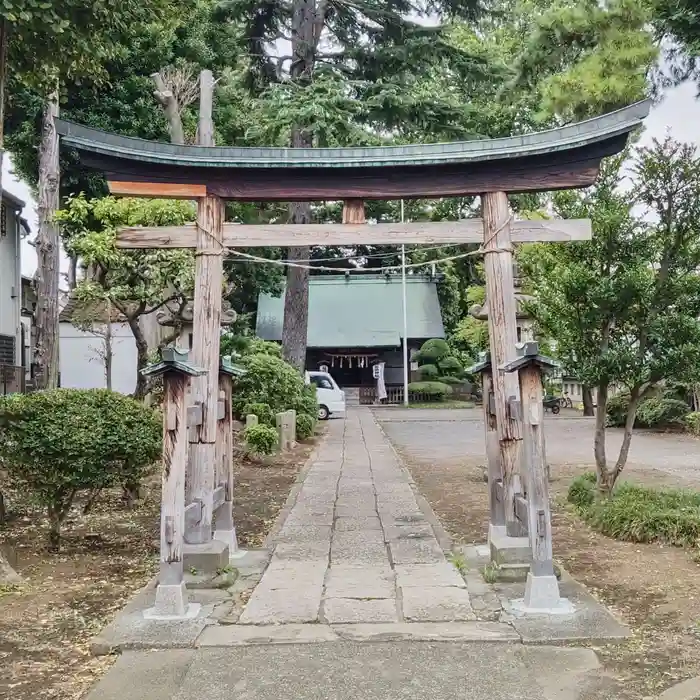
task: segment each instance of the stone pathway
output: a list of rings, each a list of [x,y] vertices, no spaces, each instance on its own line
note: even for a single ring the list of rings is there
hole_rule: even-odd
[[[329,433],[307,473],[295,503],[273,543],[274,551],[269,565],[239,618],[240,625],[260,625],[322,622],[328,624],[467,621],[475,619],[465,582],[453,565],[446,559],[430,524],[418,505],[407,475],[368,408],[352,408],[344,421],[336,420],[329,423]]]

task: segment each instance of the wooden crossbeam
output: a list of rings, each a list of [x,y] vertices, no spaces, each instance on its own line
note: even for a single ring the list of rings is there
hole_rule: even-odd
[[[455,222],[429,222],[376,224],[246,225],[230,223],[224,224],[223,237],[224,246],[228,248],[269,246],[276,247],[423,244],[477,244],[484,241],[483,224],[482,219],[467,219]],[[545,242],[564,242],[590,240],[592,233],[590,220],[557,220],[515,221],[511,226],[512,243]],[[193,223],[180,226],[146,227],[130,227],[119,229],[116,245],[120,248],[196,248],[196,227]]]
[[[108,186],[111,194],[138,197],[174,198],[178,199],[191,198],[197,198],[206,196],[207,192],[206,186],[202,185],[182,183],[157,183],[139,182],[109,181]]]

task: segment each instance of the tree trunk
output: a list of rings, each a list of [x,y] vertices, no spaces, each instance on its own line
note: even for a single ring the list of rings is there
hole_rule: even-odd
[[[156,87],[154,95],[157,100],[162,106],[167,120],[170,137],[173,144],[185,144],[183,127],[180,114],[180,109],[176,99],[172,91],[168,89],[160,73],[153,73],[151,77]]]
[[[60,548],[60,531],[62,519],[61,516],[61,509],[54,506],[49,506],[48,512],[49,518],[49,531],[48,538],[50,550],[55,551]]]
[[[4,126],[5,104],[6,81],[7,71],[7,52],[9,40],[9,24],[3,16],[0,20],[0,202],[2,199],[3,190],[2,185],[2,168],[4,156]],[[2,579],[2,561],[0,558],[0,582]]]
[[[147,378],[142,375],[141,370],[148,365],[148,345],[138,320],[138,316],[127,315],[127,321],[135,340],[137,351],[136,382],[136,386],[133,395],[135,399],[143,400],[148,392],[148,383]]]
[[[608,476],[606,452],[606,413],[608,394],[608,388],[607,384],[602,384],[597,387],[597,402],[594,441],[594,452],[597,475],[597,482],[599,490],[604,491]]]
[[[78,260],[77,256],[70,256],[69,261],[69,268],[68,273],[67,280],[69,291],[71,291],[75,289],[77,285],[77,274]]]
[[[586,386],[582,386],[583,413],[584,416],[590,417],[594,416],[594,412],[592,396],[592,391],[590,387]]]
[[[107,302],[107,314],[104,341],[104,362],[105,370],[106,388],[111,391],[112,389],[112,369],[113,359],[112,336],[112,306],[109,300]]]
[[[639,388],[635,387],[631,392],[627,415],[624,428],[623,440],[614,469],[612,473],[612,479],[611,490],[626,464],[628,457],[637,410],[642,397]]]
[[[287,270],[282,339],[284,359],[302,372],[305,368],[308,325],[309,269],[290,267]],[[311,83],[315,62],[315,55],[325,10],[325,3],[320,3],[317,9],[315,0],[294,0],[292,12],[292,62],[290,71],[292,79],[299,83],[306,84]],[[306,224],[311,222],[311,205],[307,202],[289,204],[289,223]],[[292,129],[291,144],[293,148],[313,147],[313,138],[311,132],[306,129],[306,125],[300,124]],[[287,249],[288,260],[308,265],[310,248],[306,247],[295,247]]]
[[[44,107],[39,159],[38,210],[38,230],[36,248],[38,261],[36,279],[37,302],[36,307],[36,330],[34,360],[35,370],[35,387],[40,390],[57,388],[58,383],[58,319],[59,313],[58,302],[60,263],[60,247],[58,226],[55,222],[55,213],[59,207],[59,172],[58,139],[54,121],[58,114],[58,93],[54,92],[49,97]]]

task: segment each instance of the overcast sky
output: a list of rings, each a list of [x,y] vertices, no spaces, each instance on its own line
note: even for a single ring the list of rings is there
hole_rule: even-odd
[[[648,143],[654,138],[662,139],[668,130],[675,139],[694,143],[700,146],[700,100],[696,99],[696,90],[695,85],[688,83],[667,91],[663,101],[653,109],[646,121],[646,129],[642,139],[643,143]],[[3,187],[26,203],[23,214],[29,223],[34,234],[36,230],[36,205],[29,188],[12,174],[11,158],[6,157],[3,162]],[[25,239],[22,246],[22,274],[32,275],[36,267],[36,255],[34,250]],[[67,271],[67,262],[64,258],[62,262],[62,271]]]

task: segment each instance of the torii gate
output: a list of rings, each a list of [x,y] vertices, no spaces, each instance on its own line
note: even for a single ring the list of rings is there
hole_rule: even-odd
[[[499,449],[489,473],[500,475],[503,484],[505,517],[491,510],[490,535],[520,535],[516,500],[520,491],[519,457],[523,431],[522,420],[509,400],[519,396],[518,375],[502,369],[516,360],[516,314],[512,267],[514,242],[563,242],[590,239],[591,231],[589,220],[514,221],[509,210],[507,193],[577,188],[593,185],[603,158],[620,152],[648,114],[650,101],[644,101],[591,120],[542,132],[507,138],[452,143],[361,148],[249,148],[179,145],[128,138],[60,120],[56,124],[64,144],[79,151],[83,164],[104,173],[113,195],[197,200],[197,222],[186,226],[126,228],[118,234],[118,245],[125,248],[184,247],[196,249],[193,350],[192,362],[206,371],[193,379],[193,394],[202,403],[202,421],[194,448],[191,496],[201,502],[201,518],[190,543],[202,546],[219,536],[212,532],[214,462],[217,425],[221,293],[224,248],[268,246],[280,247],[367,244],[452,244],[480,243],[484,253],[495,415]],[[453,222],[368,225],[364,221],[364,199],[430,198],[481,195],[483,218]],[[345,201],[342,225],[241,225],[224,223],[225,200],[254,201]]]

